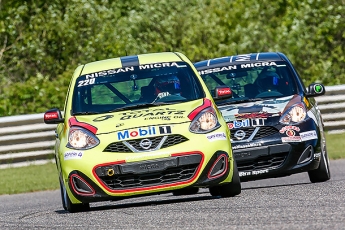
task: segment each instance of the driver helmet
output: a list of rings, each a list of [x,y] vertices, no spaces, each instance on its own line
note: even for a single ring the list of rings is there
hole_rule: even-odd
[[[261,74],[258,79],[257,82],[259,91],[263,92],[276,91],[277,91],[279,83],[279,75],[276,73],[271,71],[267,71],[267,72]]]
[[[157,95],[160,93],[167,92],[172,95],[180,94],[181,91],[180,82],[179,78],[175,75],[170,75],[168,76],[159,76],[156,80],[154,84],[155,90],[155,94]]]

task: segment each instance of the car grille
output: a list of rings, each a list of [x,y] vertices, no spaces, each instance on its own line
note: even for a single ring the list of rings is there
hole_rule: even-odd
[[[188,140],[187,138],[181,135],[177,134],[174,135],[164,136],[153,137],[149,138],[144,138],[138,139],[119,142],[115,142],[108,145],[103,151],[106,152],[120,152],[125,153],[140,152],[156,150],[157,147],[161,144],[161,145],[158,149],[166,148],[172,146],[179,144]],[[152,143],[150,148],[149,149],[145,149],[140,146],[140,142],[144,139],[149,139]],[[163,138],[166,137],[168,138]],[[130,147],[127,146],[129,145]]]
[[[274,168],[279,167],[282,165],[286,158],[288,154],[288,152],[284,152],[286,153],[275,154],[273,155],[263,156],[259,157],[252,161],[242,161],[244,162],[239,161],[237,162],[238,170],[241,171],[248,171],[261,169],[270,168]]]
[[[232,129],[231,132],[231,138],[232,140],[237,141],[237,138],[235,136],[236,131],[239,130],[243,130],[245,133],[245,137],[242,139],[244,140],[248,139],[254,131],[256,129],[254,128],[250,127],[252,128],[235,129]]]
[[[260,126],[258,132],[257,132],[252,140],[255,140],[263,138],[274,134],[279,133],[278,129],[272,126]],[[231,132],[231,139],[235,141],[237,141],[237,139],[234,135],[237,130],[243,130],[246,134],[244,138],[242,139],[244,140],[248,139],[251,136],[255,129],[255,127],[250,127],[250,128],[232,129]]]
[[[180,182],[185,182],[193,178],[195,175],[202,159],[202,156],[198,154],[193,154],[191,155],[186,155],[182,156],[149,161],[130,163],[118,165],[110,165],[97,167],[95,171],[102,182],[109,188],[113,190],[120,190],[142,188],[158,185],[165,185]],[[109,168],[114,169],[115,175],[110,176],[106,173]]]
[[[274,134],[279,133],[278,129],[274,128],[276,127],[268,126],[261,126],[253,139],[254,140],[263,138]]]

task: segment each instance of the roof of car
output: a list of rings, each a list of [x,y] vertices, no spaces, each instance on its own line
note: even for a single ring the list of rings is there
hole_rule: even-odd
[[[186,61],[186,57],[182,54],[177,52],[162,52],[160,53],[152,53],[142,54],[130,56],[126,56],[108,59],[92,62],[83,65],[81,75],[87,74],[104,70],[112,69],[123,68],[131,66],[135,66],[149,64],[154,63],[171,62],[182,61]]]
[[[240,54],[232,56],[229,56],[211,59],[201,61],[194,63],[194,66],[198,69],[207,69],[207,68],[234,64],[259,62],[274,61],[280,61],[287,60],[286,56],[282,53],[276,52],[259,52],[261,53]]]

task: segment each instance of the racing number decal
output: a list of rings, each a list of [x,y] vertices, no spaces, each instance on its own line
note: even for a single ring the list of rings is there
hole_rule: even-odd
[[[166,134],[171,133],[171,127],[169,126],[160,126],[159,129],[160,134]]]
[[[90,85],[95,83],[95,78],[92,78],[88,79],[82,80],[78,82],[78,87]]]

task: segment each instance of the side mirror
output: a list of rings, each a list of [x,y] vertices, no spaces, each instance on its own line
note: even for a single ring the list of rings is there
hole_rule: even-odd
[[[219,100],[224,99],[232,98],[233,93],[232,92],[230,88],[231,87],[225,86],[217,86],[215,89],[214,98],[215,100]]]
[[[47,124],[55,124],[62,123],[64,122],[64,118],[62,118],[61,111],[59,109],[55,108],[48,110],[44,115],[44,122]]]
[[[307,89],[308,93],[307,91],[306,97],[312,97],[324,95],[326,91],[324,85],[323,85],[319,83],[313,83],[309,85]]]

